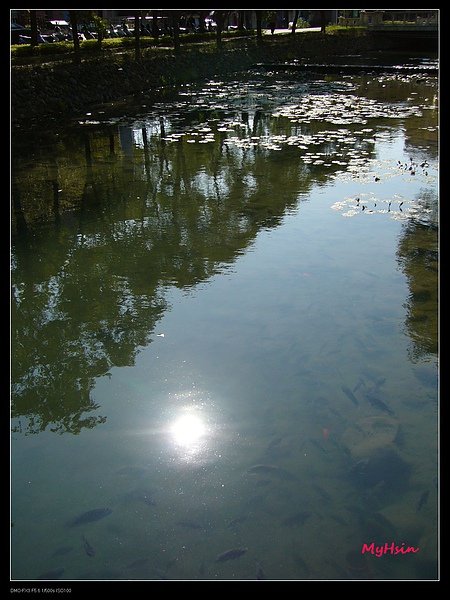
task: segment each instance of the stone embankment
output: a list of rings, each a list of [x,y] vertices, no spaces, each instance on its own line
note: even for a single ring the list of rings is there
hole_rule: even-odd
[[[136,62],[133,51],[103,52],[94,56],[83,56],[81,63],[77,65],[70,59],[53,61],[43,57],[41,64],[11,65],[11,103],[13,124],[27,123],[49,117],[74,116],[96,105],[113,102],[139,93],[202,80],[215,76],[223,76],[245,71],[259,62],[273,62],[291,60],[316,62],[322,60],[330,60],[338,55],[362,53],[371,49],[371,38],[365,36],[323,35],[319,33],[306,33],[293,36],[288,34],[266,39],[259,47],[253,38],[242,38],[223,42],[223,49],[219,52],[214,44],[182,46],[178,54],[169,48],[147,48],[142,51],[141,61]]]

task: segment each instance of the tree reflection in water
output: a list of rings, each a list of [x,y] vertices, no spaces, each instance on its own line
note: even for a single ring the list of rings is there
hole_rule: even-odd
[[[404,232],[400,241],[397,254],[400,265],[407,278],[410,291],[406,306],[407,312],[405,327],[411,340],[410,357],[415,362],[430,355],[437,355],[438,349],[438,230],[436,219],[432,218],[431,222],[411,220],[404,226]],[[437,197],[424,197],[424,203],[436,213]]]
[[[82,132],[76,145],[72,136],[60,159],[41,149],[42,156],[26,171],[22,161],[17,161],[15,171],[15,227],[13,257],[12,332],[12,417],[27,416],[27,433],[36,433],[50,427],[52,431],[77,433],[84,427],[93,427],[106,419],[102,416],[85,416],[98,410],[90,395],[97,377],[105,376],[111,367],[133,365],[139,347],[150,343],[152,330],[167,308],[163,290],[166,285],[189,287],[211,276],[221,265],[230,263],[251,243],[262,226],[277,226],[287,207],[295,205],[299,194],[306,191],[311,184],[310,172],[285,172],[264,151],[236,152],[228,150],[219,139],[208,149],[186,153],[184,143],[166,145],[164,127],[158,120],[151,127],[138,130],[123,126],[115,130]],[[40,227],[43,219],[54,223]],[[283,186],[286,194],[274,193]]]

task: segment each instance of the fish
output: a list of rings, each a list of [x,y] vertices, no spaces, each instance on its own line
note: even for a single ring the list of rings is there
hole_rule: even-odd
[[[53,552],[52,557],[62,556],[67,554],[73,550],[73,547],[71,546],[63,546],[58,548]]]
[[[344,385],[345,386],[341,386],[341,389],[344,393],[350,400],[353,404],[358,405],[359,405],[359,402],[353,393],[348,387]]]
[[[419,512],[426,503],[428,499],[429,495],[429,491],[427,490],[422,493],[417,504],[416,511]]]
[[[360,520],[366,516],[367,511],[360,507],[356,505],[347,505],[343,507],[348,511],[353,515],[354,515]]]
[[[335,561],[332,559],[328,559],[328,558],[324,560],[324,562],[332,567],[338,574],[341,577],[348,579],[348,574],[346,570]]]
[[[302,571],[307,575],[308,575],[310,574],[310,570],[307,564],[296,550],[294,550],[292,554],[292,557],[295,564]]]
[[[255,486],[258,487],[264,487],[273,483],[273,480],[265,479],[260,479],[256,481]]]
[[[330,431],[328,428],[323,428],[322,431],[322,435],[324,440],[327,441],[329,437]]]
[[[119,496],[121,500],[126,502],[135,501],[143,502],[149,506],[154,506],[157,504],[153,499],[153,494],[149,491],[145,489],[135,489]]]
[[[176,522],[176,525],[186,528],[196,530],[200,530],[205,529],[198,523],[193,521],[187,520],[181,520]]]
[[[126,465],[119,468],[116,472],[117,475],[122,476],[127,476],[135,478],[141,478],[148,473],[148,469],[146,467],[142,467],[131,465]]]
[[[96,521],[101,519],[111,514],[112,510],[109,508],[98,508],[86,512],[71,520],[68,524],[70,526],[76,526]]]
[[[283,519],[282,524],[285,525],[291,526],[292,525],[299,525],[297,524],[303,525],[307,519],[311,516],[311,513],[307,511],[302,511]]]
[[[146,505],[151,506],[156,506],[156,502],[151,498],[147,496],[143,496],[142,499],[142,500]]]
[[[248,473],[265,474],[270,474],[275,476],[281,479],[287,480],[291,480],[295,479],[295,476],[284,468],[274,465],[257,464],[251,467],[247,471]]]
[[[369,402],[373,407],[381,410],[387,413],[392,416],[393,414],[394,416],[394,411],[387,406],[384,402],[372,394],[366,394],[366,397]]]
[[[371,518],[381,525],[388,531],[394,534],[396,533],[396,529],[395,527],[390,520],[385,517],[382,513],[378,512],[374,512],[373,514],[372,512]]]
[[[198,574],[199,578],[204,579],[207,571],[206,568],[205,563],[206,562],[202,561],[198,570]]]
[[[374,383],[374,390],[376,390],[378,391],[381,386],[386,382],[386,378],[384,377],[379,377]]]
[[[247,552],[248,548],[234,548],[236,549],[231,549],[224,552],[220,554],[216,557],[215,562],[223,562],[241,557],[243,555]]]
[[[257,566],[256,579],[257,580],[265,580],[266,578],[266,576],[261,564],[256,561]]]
[[[282,437],[276,437],[268,444],[267,449],[270,450],[278,446],[282,443],[283,439]]]
[[[91,557],[95,556],[95,550],[90,544],[84,535],[82,537],[83,541],[84,549],[87,555]]]
[[[313,438],[310,438],[309,441],[312,444],[316,447],[322,452],[326,454],[328,454],[328,451],[322,446],[320,442]]]
[[[52,580],[59,579],[64,572],[66,570],[63,568],[57,568],[43,573],[36,578],[39,580]]]
[[[332,496],[325,490],[323,488],[316,484],[312,484],[312,488],[320,495],[322,499],[328,502],[332,500]]]
[[[357,382],[352,391],[354,393],[359,390],[359,389],[361,386],[365,386],[365,384],[364,380],[360,377]]]
[[[134,569],[139,568],[148,564],[149,560],[148,556],[144,558],[138,559],[126,566],[126,569]]]
[[[339,524],[344,526],[348,526],[348,522],[343,519],[343,518],[336,514],[331,514],[330,516],[333,520]]]
[[[249,518],[246,516],[242,516],[231,520],[227,525],[228,528],[233,528],[241,524],[247,520]]]
[[[267,446],[264,455],[268,458],[275,459],[279,459],[292,454],[292,449],[287,445],[283,443],[283,437],[279,437],[273,439]]]

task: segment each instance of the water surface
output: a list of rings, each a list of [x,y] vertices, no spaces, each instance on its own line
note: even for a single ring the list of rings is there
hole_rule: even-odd
[[[11,578],[30,581],[44,575],[62,580],[122,579],[235,580],[435,579],[437,575],[437,206],[438,200],[437,81],[422,74],[319,78],[254,73],[238,81],[213,80],[203,86],[185,86],[176,96],[155,104],[144,98],[126,117],[96,109],[66,127],[13,135],[12,284],[12,429]],[[418,553],[378,557],[360,551],[371,542],[419,548]],[[69,526],[79,516],[99,508],[108,508],[80,519],[78,526]]]

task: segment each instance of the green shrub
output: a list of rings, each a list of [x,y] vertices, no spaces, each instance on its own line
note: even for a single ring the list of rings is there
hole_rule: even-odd
[[[95,39],[90,39],[92,40],[85,40],[80,42],[80,50],[83,52],[95,52],[100,50],[99,42]],[[73,50],[73,46],[72,44],[72,48]]]
[[[367,26],[354,26],[332,25],[328,25],[326,28],[326,33],[333,35],[342,35],[357,36],[364,35],[367,31]]]
[[[73,50],[73,43],[68,41],[60,41],[62,42],[44,43],[40,44],[34,48],[34,54],[45,55],[58,54],[62,54],[74,51]]]
[[[65,42],[43,43],[33,47],[29,44],[11,45],[11,57],[13,58],[18,57],[46,55],[61,54],[67,53],[73,51],[73,46],[72,42],[63,41]]]
[[[305,28],[309,28],[310,26],[309,22],[308,22],[301,18],[300,17],[297,21],[296,28],[300,28],[298,29]]]
[[[17,45],[11,45],[11,58],[18,57],[32,56],[32,49],[30,45],[26,44],[21,44]]]

